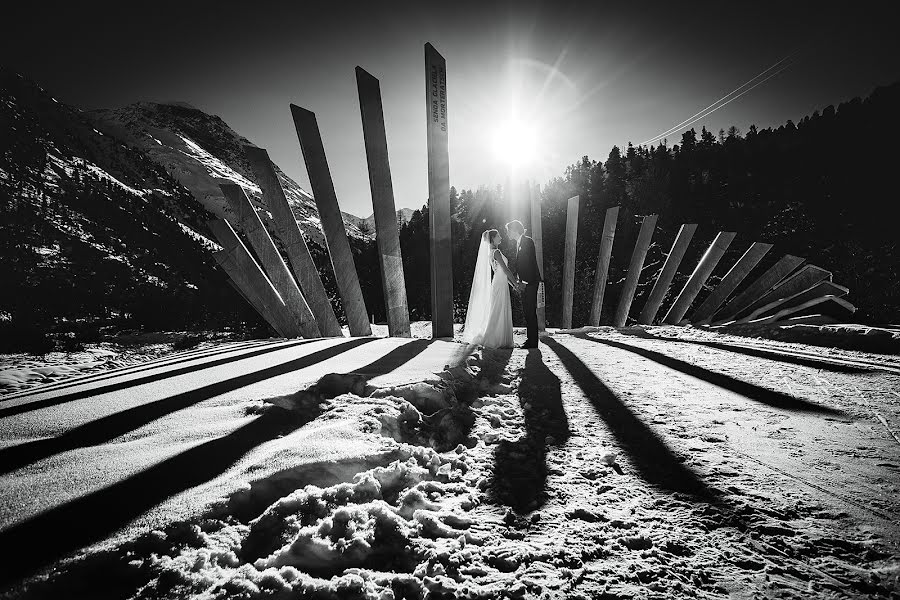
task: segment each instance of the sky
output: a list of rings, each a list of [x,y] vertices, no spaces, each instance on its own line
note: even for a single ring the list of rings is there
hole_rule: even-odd
[[[427,202],[427,176],[424,44],[430,41],[447,60],[451,184],[460,189],[503,183],[508,176],[544,183],[584,156],[604,161],[613,145],[641,144],[677,125],[747,82],[760,85],[691,125],[697,130],[777,126],[900,79],[900,44],[886,3],[784,2],[535,2],[317,2],[202,2],[20,3],[7,14],[6,22],[16,24],[0,39],[0,61],[34,80],[60,100],[84,109],[122,106],[139,101],[182,101],[223,118],[235,131],[268,150],[274,161],[306,189],[310,187],[288,104],[295,103],[316,113],[341,209],[365,217],[372,212],[354,68],[359,65],[380,79],[396,207],[418,208]],[[684,126],[667,136],[670,145],[679,141]],[[533,151],[522,152],[530,138]]]

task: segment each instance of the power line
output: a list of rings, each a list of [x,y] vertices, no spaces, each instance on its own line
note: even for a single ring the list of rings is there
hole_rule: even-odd
[[[798,50],[781,59],[710,105],[680,123],[640,144],[647,145],[689,126],[742,96],[756,87],[782,72],[794,63],[790,62],[762,80],[757,80],[778,67],[796,55]],[[742,90],[749,85],[751,87]]]

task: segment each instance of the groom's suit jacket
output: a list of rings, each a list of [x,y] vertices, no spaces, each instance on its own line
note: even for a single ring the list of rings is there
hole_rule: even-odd
[[[527,236],[522,236],[514,262],[514,271],[520,279],[526,282],[535,284],[542,281],[541,272],[537,260],[535,246],[533,239]]]

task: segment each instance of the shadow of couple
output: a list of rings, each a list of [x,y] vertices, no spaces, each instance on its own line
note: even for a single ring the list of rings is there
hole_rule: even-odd
[[[540,350],[530,350],[527,356],[518,387],[518,394],[525,427],[525,435],[514,441],[503,439],[499,442],[494,454],[494,469],[491,490],[498,501],[518,510],[532,510],[545,502],[545,493],[547,473],[547,451],[549,447],[564,443],[570,435],[568,419],[563,405],[560,380],[545,364]]]
[[[491,489],[496,500],[518,511],[534,510],[546,502],[547,458],[548,448],[566,443],[572,432],[563,402],[560,380],[545,363],[540,350],[529,351],[517,390],[524,418],[525,434],[516,441],[501,440],[494,453],[495,462]],[[605,425],[611,437],[611,441],[629,460],[637,475],[652,486],[689,495],[699,499],[714,500],[719,494],[707,485],[683,460],[569,348],[551,338],[542,338],[543,342],[554,354]],[[604,434],[596,431],[598,438]]]

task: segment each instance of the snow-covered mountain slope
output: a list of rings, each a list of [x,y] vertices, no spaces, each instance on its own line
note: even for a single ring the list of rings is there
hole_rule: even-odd
[[[365,218],[361,218],[348,213],[342,213],[344,217],[345,222],[349,220],[359,229],[363,232],[374,235],[375,229],[375,224],[374,213]],[[399,223],[407,223],[410,219],[415,210],[407,208],[401,208],[396,211],[397,217]]]
[[[218,182],[229,181],[240,184],[261,209],[265,207],[251,167],[242,150],[242,145],[252,143],[233,130],[218,116],[210,115],[183,103],[165,104],[143,102],[116,109],[103,109],[86,113],[99,130],[126,141],[130,145],[138,148],[191,191],[207,210],[220,217],[227,217],[229,212]],[[297,220],[305,234],[321,244],[323,240],[317,209],[312,195],[302,188],[276,165],[275,168]],[[374,234],[361,231],[358,226],[359,218],[346,214],[344,220],[348,234],[353,237],[368,238]]]
[[[258,318],[228,285],[226,276],[216,267],[209,250],[217,248],[206,222],[214,216],[230,216],[218,183],[226,180],[240,184],[255,201],[265,222],[265,206],[241,146],[249,142],[220,119],[184,103],[139,103],[117,109],[83,111],[58,101],[38,85],[12,70],[0,68],[0,257],[0,280],[8,282],[0,301],[0,325],[12,321],[45,332],[62,323],[140,317],[133,324],[157,327],[221,326]],[[312,195],[275,167],[328,290],[334,290],[318,214]],[[364,244],[374,238],[374,229],[360,231],[358,217],[345,215],[346,230],[355,243]],[[166,323],[149,323],[146,319],[167,319]]]
[[[212,216],[185,187],[139,149],[99,130],[83,112],[59,102],[39,86],[20,75],[0,67],[0,209],[5,213],[0,221],[0,276],[5,288],[0,300],[0,321],[20,321],[44,328],[61,321],[142,316],[168,319],[171,326],[197,322],[212,313],[245,309],[218,270],[208,250],[217,246],[210,240],[206,223]]]

